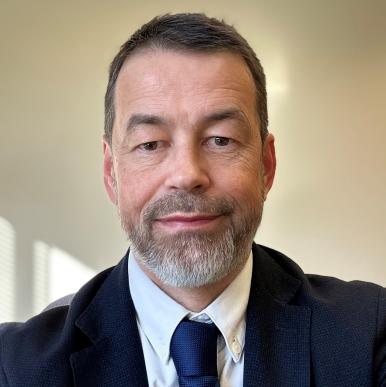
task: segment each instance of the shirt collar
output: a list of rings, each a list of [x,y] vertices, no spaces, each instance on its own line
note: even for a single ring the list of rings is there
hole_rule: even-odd
[[[152,346],[162,361],[166,364],[169,359],[170,342],[175,329],[181,320],[186,317],[198,321],[215,323],[224,338],[227,348],[235,362],[239,361],[243,352],[245,341],[245,330],[246,324],[245,315],[249,296],[252,273],[252,252],[244,267],[229,286],[209,305],[202,311],[198,313],[191,312],[175,301],[159,288],[142,270],[136,261],[131,250],[129,256],[128,270],[130,291],[137,314],[138,323]]]

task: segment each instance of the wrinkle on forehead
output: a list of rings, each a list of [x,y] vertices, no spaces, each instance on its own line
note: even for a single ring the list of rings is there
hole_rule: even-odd
[[[118,126],[124,125],[130,114],[134,112],[171,114],[186,122],[194,120],[193,116],[207,113],[208,110],[222,106],[238,108],[251,118],[255,118],[258,122],[256,107],[256,90],[252,75],[244,61],[239,55],[227,52],[211,53],[194,53],[157,49],[143,51],[133,55],[124,65],[118,77],[115,99],[116,105],[116,117]]]

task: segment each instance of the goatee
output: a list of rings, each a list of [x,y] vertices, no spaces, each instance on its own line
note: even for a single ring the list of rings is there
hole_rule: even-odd
[[[131,248],[138,262],[154,274],[162,283],[177,287],[191,288],[203,286],[220,280],[230,273],[241,270],[249,254],[254,236],[261,221],[263,208],[263,201],[261,195],[254,207],[246,208],[244,202],[242,207],[230,198],[223,198],[208,197],[202,194],[195,194],[183,191],[179,191],[167,195],[148,204],[144,209],[141,222],[134,225],[127,213],[120,211],[121,224],[131,243]],[[172,234],[160,231],[154,227],[156,220],[175,213],[199,213],[218,217],[219,226],[213,231],[177,231]]]

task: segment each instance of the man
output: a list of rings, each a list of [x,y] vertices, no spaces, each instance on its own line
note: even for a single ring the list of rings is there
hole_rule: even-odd
[[[106,97],[104,149],[104,180],[109,197],[118,209],[123,227],[131,243],[130,251],[116,267],[101,273],[82,288],[67,305],[55,305],[23,324],[6,324],[1,327],[0,386],[292,386],[386,386],[386,290],[376,285],[358,282],[347,283],[333,278],[305,275],[295,263],[276,251],[252,243],[262,216],[263,204],[272,185],[275,172],[274,138],[267,130],[268,123],[264,72],[259,61],[245,40],[231,26],[199,14],[176,14],[155,18],[141,28],[124,44],[112,63]]]

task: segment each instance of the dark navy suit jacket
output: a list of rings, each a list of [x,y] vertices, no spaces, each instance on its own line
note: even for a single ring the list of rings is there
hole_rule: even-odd
[[[304,274],[296,264],[282,254],[268,248],[254,245],[253,250],[254,261],[251,291],[247,312],[244,376],[244,386],[257,386],[300,387],[307,386],[330,387],[355,387],[386,386],[386,289],[376,285],[360,282],[345,282],[332,278]],[[75,296],[70,305],[53,308],[23,323],[3,324],[0,329],[0,386],[27,387],[61,386],[94,387],[147,386],[146,368],[136,321],[136,315],[129,291],[126,256],[118,265],[101,273],[84,286]],[[163,313],[159,309],[153,313]]]

